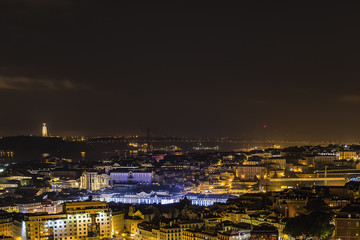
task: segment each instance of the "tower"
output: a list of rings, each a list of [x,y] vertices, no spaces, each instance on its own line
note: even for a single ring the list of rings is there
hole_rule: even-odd
[[[42,130],[42,137],[47,137],[48,135],[46,123],[43,123]]]

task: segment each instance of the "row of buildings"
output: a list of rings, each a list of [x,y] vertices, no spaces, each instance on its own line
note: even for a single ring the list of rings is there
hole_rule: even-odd
[[[2,218],[4,235],[22,239],[88,239],[106,238],[161,239],[177,240],[186,239],[246,239],[259,237],[268,239],[279,238],[286,239],[290,237],[285,230],[288,220],[311,212],[310,207],[314,200],[322,200],[327,207],[326,211],[332,214],[335,225],[335,235],[342,239],[344,232],[350,236],[356,234],[356,230],[347,230],[349,221],[356,221],[356,214],[346,218],[340,218],[345,212],[347,206],[354,206],[360,195],[358,183],[360,176],[360,166],[358,160],[360,149],[356,146],[307,146],[288,148],[250,149],[228,152],[149,152],[128,157],[115,157],[92,162],[83,161],[75,163],[71,159],[47,156],[39,162],[32,162],[28,164],[9,164],[0,174],[0,210],[5,211]],[[357,226],[350,222],[349,227]]]
[[[266,230],[272,229],[272,239],[278,238],[278,230],[270,224],[262,224],[255,226],[243,223],[236,223],[226,220],[223,221],[224,217],[212,214],[210,211],[202,209],[193,210],[185,198],[182,203],[174,206],[174,211],[163,209],[136,208],[132,205],[119,208],[115,206],[111,207],[104,202],[94,201],[73,202],[64,204],[62,213],[55,214],[45,214],[41,213],[33,214],[11,214],[0,211],[0,239],[57,239],[61,240],[76,239],[109,239],[111,238],[147,240],[152,239],[169,239],[174,240],[189,239],[220,239],[224,240],[233,239],[257,239],[267,234]],[[161,218],[156,220],[154,211],[160,211]]]
[[[0,236],[16,239],[106,239],[114,237],[132,239],[215,239],[287,239],[291,237],[285,230],[289,220],[298,216],[306,215],[313,211],[322,211],[333,214],[333,218],[329,223],[334,224],[335,230],[331,235],[334,239],[354,240],[359,239],[360,209],[359,197],[360,193],[360,182],[349,182],[343,187],[302,187],[275,192],[244,194],[237,198],[229,199],[223,203],[216,203],[207,207],[192,204],[191,195],[182,199],[177,203],[167,204],[125,204],[108,203],[101,201],[65,201],[59,205],[60,212],[54,213],[44,212],[30,213],[20,213],[9,211],[0,211]]]

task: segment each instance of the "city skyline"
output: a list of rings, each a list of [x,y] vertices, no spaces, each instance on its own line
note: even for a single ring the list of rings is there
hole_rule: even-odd
[[[151,128],[142,129],[126,135],[117,135],[113,134],[107,135],[55,135],[48,131],[47,123],[43,122],[40,129],[33,131],[35,133],[27,134],[0,136],[0,138],[35,137],[43,137],[71,139],[76,139],[82,141],[88,139],[105,138],[122,139],[120,138],[129,139],[137,139],[137,141],[151,141],[162,142],[166,143],[170,139],[175,142],[190,141],[194,141],[199,143],[204,142],[243,142],[245,143],[258,142],[260,147],[269,146],[267,145],[262,146],[261,143],[268,144],[286,144],[286,146],[293,146],[297,145],[299,146],[309,144],[318,144],[322,145],[331,144],[360,144],[360,141],[356,139],[350,140],[332,140],[301,138],[275,138],[268,133],[268,126],[264,124],[262,132],[258,137],[241,135],[243,136],[190,136],[178,135],[180,136],[172,135],[162,135],[157,132],[153,133]]]
[[[103,0],[1,0],[0,8],[0,239],[27,240],[241,240],[360,240],[360,127],[358,123],[360,102],[359,42],[360,2],[320,1],[277,1]]]
[[[357,28],[359,4],[328,1],[325,6],[321,2],[311,4],[290,2],[238,3],[219,4],[209,1],[196,3],[187,1],[170,2],[154,1],[150,4],[144,1],[108,1],[100,3],[89,1],[85,3],[62,0],[54,2],[41,1],[1,1],[1,26],[5,37],[0,39],[1,46],[0,67],[0,106],[2,110],[0,121],[0,136],[27,135],[37,135],[39,122],[47,122],[54,135],[84,135],[88,136],[107,135],[139,135],[149,126],[157,135],[215,137],[223,136],[261,138],[266,134],[275,139],[303,139],[317,141],[358,141],[360,128],[357,122],[360,97],[357,92],[359,74],[357,68],[359,61],[357,57],[359,35]],[[268,125],[267,134],[263,130],[264,125]]]

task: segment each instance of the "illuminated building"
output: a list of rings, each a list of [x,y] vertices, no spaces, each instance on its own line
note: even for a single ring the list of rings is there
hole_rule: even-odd
[[[169,226],[160,227],[159,234],[160,238],[158,239],[167,239],[180,240],[182,235],[182,230],[180,226],[178,225],[173,225],[171,222]]]
[[[151,183],[152,177],[152,173],[150,172],[139,172],[135,171],[123,170],[117,169],[119,170],[114,170],[110,172],[110,184],[115,187],[122,184],[128,183],[132,183],[146,185],[150,185]]]
[[[86,152],[80,152],[82,161],[85,161]]]
[[[195,227],[200,228],[204,226],[204,221],[202,220],[182,220],[178,222],[178,224],[181,228],[183,233],[186,229],[187,229]]]
[[[137,225],[137,231],[135,239],[140,240],[157,240],[168,239],[177,240],[186,239],[185,233],[187,229],[194,228],[200,228],[204,226],[204,222],[201,220],[197,221],[185,220],[179,220],[175,225],[172,221],[168,224],[164,225],[164,223],[160,223],[160,225],[155,225],[145,221]]]
[[[58,159],[54,157],[49,157],[45,158],[45,163],[51,165],[52,165],[52,167],[56,166],[58,161]]]
[[[113,211],[112,214],[112,235],[119,236],[120,236],[123,234],[125,225],[125,212],[123,211]]]
[[[64,213],[58,214],[46,214],[25,215],[21,224],[17,224],[22,230],[13,231],[20,235],[14,236],[23,239],[35,240],[36,239],[56,239],[60,240],[79,239],[88,239],[92,237],[96,237],[99,239],[107,238],[111,237],[111,216],[110,211],[106,203],[93,201],[94,202],[78,202],[66,203],[64,206]]]
[[[0,239],[1,237],[2,236],[9,237],[13,236],[13,222],[12,217],[8,214],[4,214],[0,213]]]
[[[53,178],[49,183],[54,190],[57,191],[62,190],[60,189],[64,189],[79,188],[80,186],[79,181],[72,179],[67,179]]]
[[[159,238],[159,228],[151,225],[146,222],[144,222],[139,224],[138,223],[136,237],[135,239],[138,240],[158,240]]]
[[[335,218],[335,234],[334,239],[349,240],[356,240],[360,239],[360,205],[358,204],[353,204],[345,207],[339,212]]]
[[[25,186],[29,185],[32,179],[32,177],[30,173],[28,172],[3,172],[0,178],[0,183],[8,183],[8,181],[11,181],[11,183],[15,183],[14,182],[20,186]]]
[[[309,172],[309,166],[307,165],[296,164],[292,163],[288,163],[287,165],[286,163],[286,172],[294,172],[296,173]]]
[[[48,137],[48,133],[46,123],[43,123],[42,130],[42,137]]]
[[[221,181],[211,182],[208,180],[205,181],[200,181],[198,186],[195,188],[195,192],[199,193],[203,193],[208,194],[206,193],[219,194],[224,194],[229,193],[231,185],[224,184],[226,183]]]
[[[73,202],[64,204],[64,209],[66,213],[74,215],[83,215],[83,218],[86,218],[88,223],[87,229],[91,235],[89,236],[94,235],[104,237],[111,237],[111,216],[110,211],[106,203],[97,201],[89,201],[85,202]],[[78,221],[80,220],[80,217],[77,217]]]
[[[177,163],[172,162],[168,161],[167,161],[160,167],[165,170],[170,170],[170,171],[172,170],[177,171],[175,170],[180,170],[180,171],[189,169],[190,166],[189,166],[187,162]]]
[[[282,221],[281,222],[282,217],[274,217],[272,213],[273,212],[265,211],[258,211],[258,212],[248,215],[250,214],[244,214],[241,219],[241,223],[246,223],[255,226],[269,226],[269,229],[276,229],[276,232],[282,234],[282,230],[285,228],[286,222]]]
[[[4,204],[0,205],[0,211],[4,211],[10,213],[15,212],[15,213],[19,212],[19,207],[16,205],[14,205],[10,203],[8,204]]]
[[[357,155],[355,151],[338,151],[336,154],[336,159],[339,160],[355,160],[357,159]]]
[[[278,240],[279,235],[278,230],[277,228],[269,224],[264,223],[257,226],[254,226],[252,230],[251,231],[251,235],[250,239],[253,240]]]
[[[201,231],[199,228],[190,228],[188,229],[184,231],[183,230],[182,240],[190,240],[197,239],[196,236],[197,233]]]
[[[234,223],[239,223],[241,221],[242,217],[244,214],[244,210],[240,209],[231,209],[226,212],[226,219],[224,220],[230,221]]]
[[[17,188],[19,185],[16,183],[0,183],[0,190],[2,190],[6,188]]]
[[[347,181],[348,180],[344,177],[331,177],[325,178],[307,177],[309,178],[303,177],[305,178],[274,178],[270,179],[262,180],[262,186],[266,188],[266,191],[280,191],[284,189],[290,188],[301,187],[322,186],[344,186],[344,185]]]
[[[318,167],[320,167],[333,164],[333,163],[336,159],[336,155],[333,153],[323,153],[319,155],[317,155],[314,157],[313,158],[314,164]]]
[[[0,161],[12,161],[14,157],[14,152],[12,151],[4,150],[0,150]],[[4,169],[5,168],[0,168],[0,173],[4,171]],[[1,167],[1,164],[0,166]]]
[[[203,219],[204,219],[205,227],[213,228],[217,226],[220,222],[221,223],[224,217],[225,216],[220,216],[214,215],[211,213],[205,213]]]
[[[226,203],[229,198],[229,195],[225,194],[218,194],[220,195],[214,194],[206,194],[208,195],[202,194],[196,194],[188,193],[186,196],[191,202],[193,205],[205,206],[209,206],[214,204],[215,203]]]
[[[130,234],[130,236],[134,237],[136,235],[137,229],[138,224],[144,221],[144,216],[140,211],[136,211],[134,206],[131,206],[129,207],[128,216],[125,217],[125,231]]]
[[[38,213],[43,212],[43,206],[41,202],[25,202],[27,203],[16,204],[18,207],[20,213]]]
[[[109,176],[106,174],[100,174],[97,172],[83,172],[82,176],[80,178],[80,189],[87,189],[92,191],[96,191],[107,187],[109,186]]]
[[[241,232],[233,230],[229,230],[221,233],[219,232],[217,236],[218,236],[218,240],[245,240],[249,239],[249,235],[251,234],[246,234],[243,232]]]
[[[149,193],[143,192],[137,193],[117,194],[113,195],[110,199],[110,201],[118,203],[135,204],[170,204],[174,203],[179,202],[181,196],[175,195],[171,195],[167,192],[160,191],[156,192],[153,191]]]
[[[265,178],[263,177],[266,176],[267,172],[267,170],[265,166],[257,165],[241,165],[236,168],[236,176],[242,179],[254,179],[255,177],[259,179]]]
[[[63,211],[63,206],[62,202],[64,201],[58,201],[54,202],[50,201],[51,202],[44,202],[43,205],[43,212],[45,212],[49,214],[53,214],[60,213]]]
[[[285,175],[285,170],[277,169],[269,169],[268,172],[268,177],[271,178],[275,178],[284,177]]]
[[[57,239],[61,239],[68,236],[73,236],[74,233],[77,234],[73,226],[68,218],[66,214],[62,214],[46,215],[39,214],[37,215],[25,215],[23,220],[23,224],[21,224],[22,228],[20,232],[25,235],[19,236],[23,239],[45,239],[50,238]]]
[[[218,232],[214,229],[210,229],[202,230],[198,228],[192,228],[185,230],[183,233],[183,240],[194,240],[192,239],[201,240],[218,240]]]
[[[268,158],[262,159],[262,161],[261,162],[266,165],[271,164],[275,164],[281,168],[279,169],[285,169],[286,165],[286,159],[284,158],[279,158],[275,157],[273,158]]]
[[[301,209],[305,207],[308,202],[308,198],[300,195],[295,195],[297,196],[285,196],[279,197],[276,201],[277,204],[281,204],[284,202],[289,205],[291,205],[295,207],[293,208],[300,209]]]

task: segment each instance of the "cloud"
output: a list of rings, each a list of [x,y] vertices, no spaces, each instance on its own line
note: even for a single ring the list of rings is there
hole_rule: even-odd
[[[68,80],[61,80],[39,79],[35,79],[24,77],[13,77],[1,76],[0,74],[0,89],[9,90],[31,90],[35,89],[40,90],[46,89],[47,90],[56,90],[69,89],[73,89],[78,88],[76,84]]]
[[[360,103],[360,95],[353,95],[349,94],[351,95],[344,95],[339,98],[339,101],[345,103]]]

